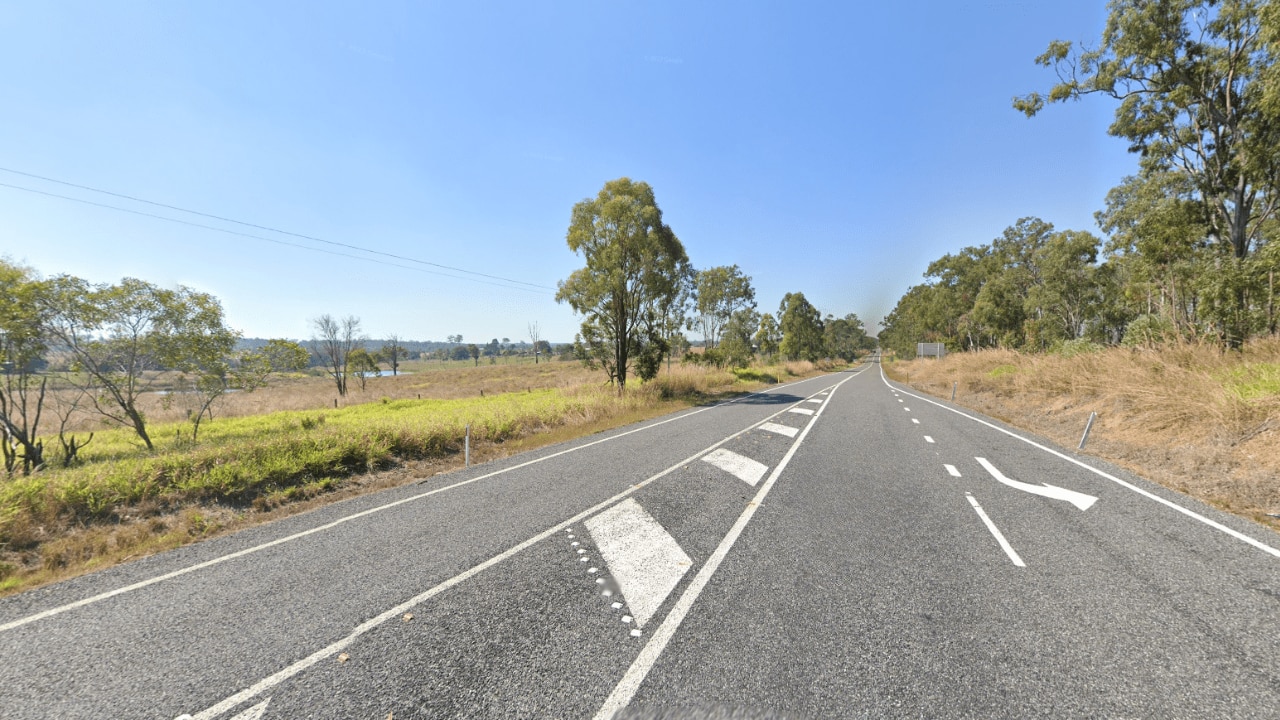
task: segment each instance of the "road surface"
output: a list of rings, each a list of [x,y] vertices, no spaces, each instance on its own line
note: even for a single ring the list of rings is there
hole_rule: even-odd
[[[852,371],[819,377],[373,494],[0,601],[0,718],[197,718],[201,719],[515,717],[595,718],[934,717],[1275,717],[1280,711],[1280,552],[1276,534],[1108,466],[890,382],[874,362]]]

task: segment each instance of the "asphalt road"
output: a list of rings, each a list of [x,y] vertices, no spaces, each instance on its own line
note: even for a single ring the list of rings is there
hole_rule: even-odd
[[[425,480],[0,601],[0,718],[199,718],[203,719],[511,717],[599,718],[928,717],[1276,717],[1280,710],[1280,537],[1124,472],[889,383],[872,364]]]

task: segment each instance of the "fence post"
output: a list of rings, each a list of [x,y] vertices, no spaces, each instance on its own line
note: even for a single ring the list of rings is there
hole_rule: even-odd
[[[469,422],[466,426],[465,440],[464,444],[465,462],[465,466],[469,469],[470,461],[470,426]]]
[[[951,396],[951,402],[954,402],[955,398],[957,385],[958,384],[957,382],[953,382],[953,388]]]
[[[1096,412],[1091,412],[1081,439],[1077,449],[1082,449],[1084,448],[1090,432],[1093,423],[1096,417]]]

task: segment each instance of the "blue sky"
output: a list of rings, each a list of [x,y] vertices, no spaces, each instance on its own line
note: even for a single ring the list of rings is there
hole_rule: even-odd
[[[128,276],[207,291],[222,299],[229,324],[249,336],[307,338],[313,317],[357,315],[371,337],[521,339],[535,320],[551,341],[571,341],[579,320],[553,298],[555,284],[583,263],[564,244],[571,207],[619,176],[647,181],[696,268],[737,263],[753,279],[761,311],[775,311],[784,292],[802,291],[823,313],[858,313],[871,327],[917,281],[929,261],[967,245],[988,242],[1020,217],[1036,215],[1062,228],[1097,230],[1092,219],[1108,189],[1137,168],[1123,143],[1105,135],[1114,106],[1101,99],[1055,107],[1030,121],[1009,106],[1013,96],[1048,87],[1054,75],[1032,61],[1053,38],[1097,43],[1105,18],[1105,2],[987,0],[974,2],[430,2],[333,4],[322,2],[47,2],[9,4],[1,12],[0,182],[407,266],[399,267],[258,240],[0,187],[0,253],[49,274],[68,273],[107,283]],[[524,289],[452,272],[176,212],[15,174],[11,169],[322,239],[541,286]]]

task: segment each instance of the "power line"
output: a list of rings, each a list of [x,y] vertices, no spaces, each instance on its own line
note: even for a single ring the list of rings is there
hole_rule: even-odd
[[[433,262],[325,239],[184,208],[128,195],[47,177],[10,168],[0,167],[0,171],[132,201],[261,230],[391,258],[466,274],[539,289],[545,291],[556,289],[547,286],[445,265]],[[259,236],[241,233],[118,207],[18,186],[0,183],[0,186],[27,191],[96,206],[189,225],[302,248],[321,251],[304,245],[273,240]],[[329,253],[350,257],[360,257],[337,253]],[[396,267],[404,266],[387,263],[380,263]]]
[[[156,219],[232,235],[249,238],[326,254],[350,258],[372,263],[461,280],[528,292],[544,294],[550,289],[528,283],[521,283],[530,287],[513,286],[470,277],[464,277],[419,267],[408,266],[368,257],[318,248],[301,244],[179,219],[112,205],[11,184],[0,182],[0,187],[8,188],[45,196]],[[494,276],[472,273],[508,282],[520,282]]]

